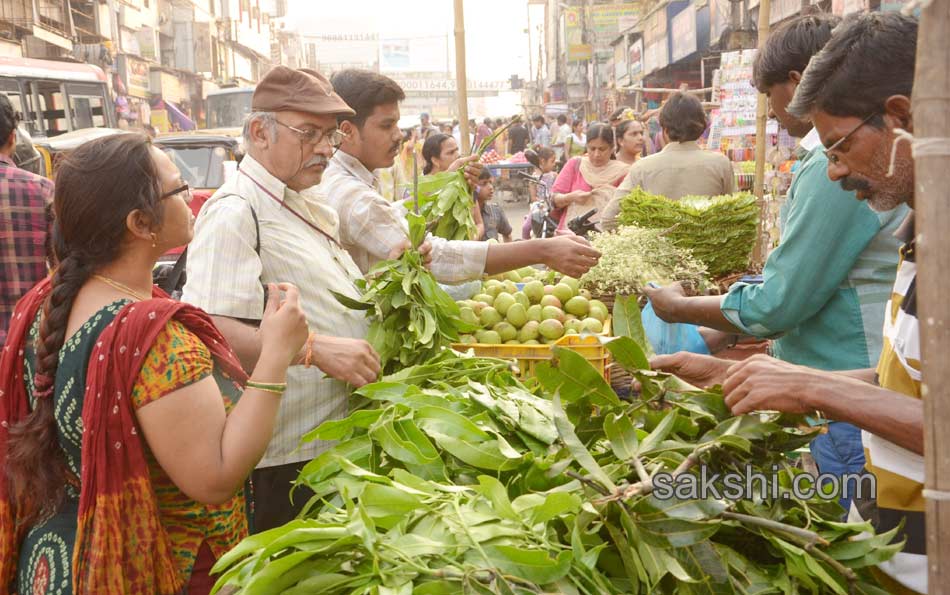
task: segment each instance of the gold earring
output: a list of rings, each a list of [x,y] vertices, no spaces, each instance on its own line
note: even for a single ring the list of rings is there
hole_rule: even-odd
[[[156,248],[157,246],[157,237],[155,233],[151,233],[152,243],[152,248]]]

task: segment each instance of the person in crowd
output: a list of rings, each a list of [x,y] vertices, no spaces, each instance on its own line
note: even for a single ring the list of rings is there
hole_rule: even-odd
[[[492,148],[503,155],[504,155],[508,148],[509,140],[509,130],[504,129],[505,124],[502,119],[495,119],[493,123],[493,131],[501,131],[495,140]]]
[[[762,284],[735,284],[725,297],[686,297],[680,285],[646,291],[658,316],[667,321],[700,324],[725,332],[719,337],[727,344],[735,344],[739,334],[772,339],[772,355],[784,361],[825,370],[867,369],[880,358],[885,303],[896,272],[899,242],[893,234],[907,214],[906,206],[878,213],[827,177],[828,161],[817,132],[809,120],[792,117],[786,109],[810,60],[827,42],[841,19],[830,15],[809,15],[787,22],[771,33],[764,47],[757,54],[752,68],[755,87],[769,98],[770,113],[792,136],[803,138],[801,165],[794,176],[780,220],[781,240],[764,265]],[[830,422],[827,432],[817,437],[810,448],[821,473],[841,475],[860,472],[865,462],[859,429],[848,423]],[[848,498],[842,498],[842,504],[847,508]]]
[[[427,175],[449,171],[454,171],[465,164],[459,160],[460,155],[458,143],[451,136],[439,133],[431,136],[425,142],[422,147],[423,167],[423,174]]]
[[[557,126],[552,126],[551,143],[557,155],[558,161],[564,162],[568,159],[565,155],[565,148],[572,133],[572,128],[567,122],[567,116],[563,114],[557,115]]]
[[[259,331],[264,356],[255,365],[249,377],[208,315],[197,308],[171,299],[152,285],[152,267],[163,253],[192,239],[194,218],[189,207],[192,192],[171,160],[144,135],[131,133],[92,140],[65,157],[58,168],[54,210],[58,264],[52,277],[37,284],[18,304],[0,364],[0,454],[7,467],[0,477],[0,583],[6,592],[31,593],[209,593],[214,582],[208,574],[215,561],[248,535],[244,484],[269,443],[286,384],[287,370],[309,335],[296,287],[272,284]]]
[[[555,214],[559,219],[559,231],[566,231],[566,224],[575,217],[584,214],[591,209],[597,209],[596,213],[590,218],[590,222],[600,222],[604,207],[612,196],[615,189],[627,173],[628,165],[613,158],[615,146],[614,130],[606,123],[597,122],[591,125],[584,137],[586,141],[586,155],[571,158],[561,170],[552,188],[554,206],[558,209]]]
[[[615,135],[617,139],[617,160],[629,165],[633,164],[642,157],[645,146],[645,129],[642,123],[634,119],[622,119],[615,128]]]
[[[629,172],[617,190],[604,215],[604,229],[614,229],[617,224],[616,219],[620,211],[620,202],[633,188],[640,187],[647,192],[661,195],[674,200],[690,195],[713,196],[735,192],[735,178],[731,162],[723,153],[703,150],[697,143],[707,126],[707,119],[701,103],[696,97],[682,92],[673,93],[660,111],[660,120],[664,134],[669,142],[661,152],[641,159],[629,168]]]
[[[451,123],[446,122],[441,124],[439,128],[441,133],[447,135],[451,136],[453,131],[453,127]]]
[[[536,151],[528,149],[525,153],[526,160],[533,165],[532,176],[538,180],[539,184],[529,183],[528,188],[530,209],[529,213],[525,215],[522,230],[522,239],[526,240],[532,238],[533,222],[543,216],[547,209],[547,205],[538,204],[540,194],[549,200],[552,194],[552,190],[556,177],[555,169],[556,165],[556,157],[554,151],[549,147],[541,147]]]
[[[489,118],[486,117],[476,130],[475,139],[473,150],[479,148],[485,140],[491,136],[493,131],[493,121]],[[486,152],[494,149],[494,142],[485,148]]]
[[[520,120],[510,127],[507,134],[508,138],[508,144],[507,149],[508,153],[512,155],[523,152],[528,147],[529,141],[529,132],[526,126]]]
[[[587,144],[587,137],[584,131],[584,122],[578,118],[573,124],[571,133],[565,142],[565,155],[569,158],[579,157],[586,152]]]
[[[37,283],[47,276],[48,208],[53,196],[53,184],[46,178],[19,168],[13,163],[17,145],[17,129],[19,118],[8,97],[0,93],[0,182],[0,236],[3,240],[0,244],[0,348],[4,346],[8,324],[16,302]]]
[[[303,488],[297,488],[292,505],[289,491],[302,466],[328,446],[324,443],[297,444],[301,436],[324,421],[345,417],[350,390],[376,380],[380,369],[379,357],[365,339],[368,327],[365,316],[340,304],[331,291],[357,299],[361,295],[353,282],[362,275],[339,240],[335,212],[315,190],[341,137],[336,124],[337,115],[353,112],[333,91],[329,80],[317,72],[278,66],[268,72],[256,87],[244,129],[245,156],[236,175],[222,185],[203,207],[196,223],[194,240],[189,248],[182,300],[208,311],[248,371],[266,354],[258,327],[266,304],[264,285],[280,281],[292,283],[299,289],[301,306],[313,333],[298,356],[298,363],[308,362],[310,366],[294,366],[287,374],[287,384],[273,439],[252,478],[254,486],[254,529],[258,531],[282,525],[295,517],[311,495]]]
[[[494,184],[493,177],[488,169],[481,172],[475,191],[475,195],[484,225],[484,231],[479,240],[483,241],[492,239],[507,242],[512,242],[512,228],[503,209],[492,201],[494,194]]]
[[[422,151],[423,163],[423,174],[428,175],[451,171],[455,171],[473,161],[472,158],[461,159],[458,145],[453,137],[443,134],[436,134],[429,137],[423,145]],[[473,217],[476,225],[478,238],[484,233],[484,224],[480,210],[477,205],[473,205]]]
[[[432,125],[430,116],[427,112],[420,113],[420,125],[418,129],[418,136],[421,141],[425,141],[433,134],[439,133],[439,129]]]
[[[533,125],[530,130],[531,136],[531,143],[534,149],[537,150],[543,147],[551,147],[551,133],[542,115],[536,115],[532,120]]]
[[[877,567],[876,577],[888,593],[928,593],[924,485],[924,411],[922,397],[920,323],[917,316],[914,219],[913,211],[896,232],[903,243],[896,278],[884,311],[883,348],[875,369],[829,372],[758,355],[739,363],[685,353],[657,357],[651,362],[654,368],[672,372],[703,386],[722,383],[727,405],[737,414],[765,409],[808,414],[819,412],[826,418],[859,426],[867,459],[866,469],[876,476],[876,493],[855,494],[849,513],[851,521],[870,521],[878,535],[903,524],[897,539],[906,539],[902,551]],[[911,96],[915,70],[917,19],[896,13],[864,13],[848,17],[809,64],[787,109],[790,115],[813,122],[828,158],[827,175],[880,214],[904,204],[914,207],[914,160],[910,144],[901,138],[902,131],[914,132]]]
[[[401,136],[396,125],[399,119],[399,103],[406,96],[398,84],[388,77],[365,70],[348,69],[336,73],[332,80],[335,90],[355,111],[355,115],[344,115],[339,118],[340,131],[346,135],[339,149],[332,158],[320,190],[338,216],[340,241],[364,273],[375,264],[404,249],[408,232],[405,205],[383,201],[375,189],[374,169],[388,166],[396,153]],[[452,241],[430,236],[430,270],[441,283],[455,284],[529,265],[541,263],[574,277],[596,264],[599,253],[579,238],[555,238],[497,245],[474,241]],[[465,161],[465,174],[470,180],[480,169]]]

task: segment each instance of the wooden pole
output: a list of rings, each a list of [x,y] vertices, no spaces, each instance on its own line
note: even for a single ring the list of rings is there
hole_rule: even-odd
[[[947,364],[947,355],[950,351],[950,278],[946,275],[950,268],[950,218],[946,190],[950,184],[950,157],[944,147],[941,154],[915,155],[915,197],[919,307],[922,360],[925,446],[926,488],[937,494],[950,492],[950,368]],[[913,99],[914,136],[918,139],[942,139],[945,147],[950,135],[950,3],[935,1],[923,5],[919,26]],[[929,594],[950,595],[950,500],[927,498],[926,516]]]
[[[767,213],[767,205],[764,199],[764,182],[765,160],[767,140],[766,135],[767,113],[767,97],[759,92],[757,100],[755,161],[754,184],[753,188],[760,209],[760,213],[755,247],[753,255],[753,263],[757,266],[764,263],[767,251],[767,233],[763,228]],[[758,47],[760,51],[764,46],[769,33],[770,19],[770,0],[761,0],[759,7],[758,30]]]
[[[466,155],[470,154],[472,148],[470,138],[468,108],[465,41],[464,14],[463,0],[454,0],[455,28],[456,66],[457,93],[461,147],[461,154]]]

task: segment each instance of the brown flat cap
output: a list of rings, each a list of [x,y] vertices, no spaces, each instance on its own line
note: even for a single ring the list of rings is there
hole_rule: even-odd
[[[332,84],[325,76],[311,69],[292,69],[285,66],[276,66],[263,77],[256,87],[252,97],[252,110],[257,111],[277,112],[284,111],[295,111],[319,115],[355,115],[355,111],[346,104],[333,90]]]

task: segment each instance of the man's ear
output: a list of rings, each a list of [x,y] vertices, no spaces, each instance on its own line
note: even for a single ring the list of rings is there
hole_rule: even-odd
[[[913,127],[912,119],[911,100],[907,96],[901,95],[895,95],[890,97],[885,101],[884,108],[885,114],[896,120],[901,128],[908,131],[912,131]]]
[[[794,71],[789,71],[788,75],[788,79],[793,82],[797,85],[801,82],[802,75],[800,72],[792,70]]]

